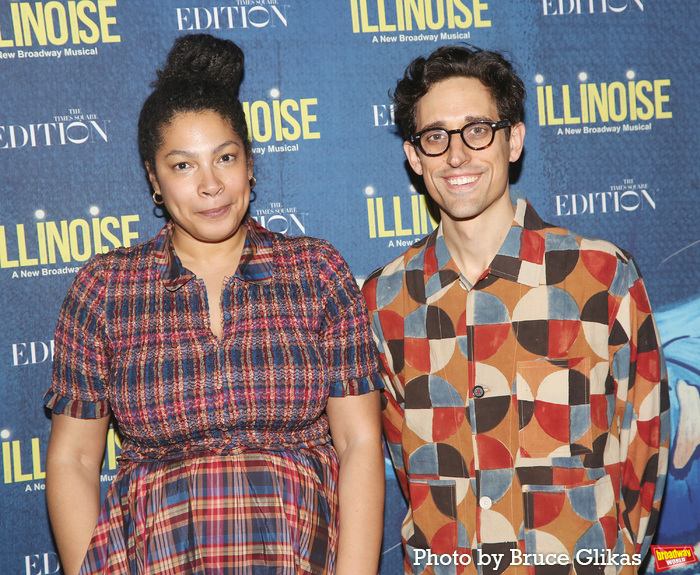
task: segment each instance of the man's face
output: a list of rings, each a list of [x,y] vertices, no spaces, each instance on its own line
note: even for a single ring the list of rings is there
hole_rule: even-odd
[[[423,177],[428,193],[439,206],[443,219],[448,218],[456,221],[473,219],[492,210],[511,209],[508,178],[509,163],[517,160],[521,154],[525,129],[523,123],[511,127],[510,139],[506,139],[506,131],[502,129],[497,131],[490,147],[475,152],[465,145],[459,134],[452,135],[449,148],[443,155],[434,157],[424,155],[409,142],[404,142],[404,149],[409,162],[414,171]],[[500,121],[495,102],[484,85],[476,78],[454,77],[435,84],[419,101],[416,108],[417,133],[429,127],[437,127],[449,130],[462,128],[466,123],[474,121]]]

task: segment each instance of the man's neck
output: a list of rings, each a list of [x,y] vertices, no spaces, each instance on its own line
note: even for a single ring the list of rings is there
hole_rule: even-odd
[[[515,213],[515,209],[510,200],[510,196],[507,192],[504,197],[484,212],[473,218],[462,220],[453,220],[443,213],[442,220],[444,238],[451,256],[470,285],[474,285],[489,266],[503,243],[511,227]]]

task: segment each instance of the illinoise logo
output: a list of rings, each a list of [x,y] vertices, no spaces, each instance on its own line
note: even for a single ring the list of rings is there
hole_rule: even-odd
[[[379,238],[389,238],[388,247],[408,247],[414,243],[415,239],[426,235],[435,229],[438,223],[429,210],[425,195],[413,193],[409,196],[375,197],[375,188],[369,187],[365,190],[367,210],[368,235],[370,239]]]
[[[489,4],[482,0],[350,0],[353,32],[361,33],[396,32],[470,28],[491,27],[491,21],[487,19]]]
[[[3,3],[0,9],[0,49],[40,46],[63,46],[69,43],[76,45],[93,45],[99,43],[117,43],[122,41],[117,31],[117,0],[79,0],[59,2],[55,0],[48,2],[15,2]],[[67,49],[66,55],[81,55],[82,52]],[[13,56],[5,53],[4,58]]]
[[[277,145],[273,142],[295,142],[300,139],[307,140],[321,139],[321,133],[315,125],[318,119],[316,108],[318,104],[317,98],[302,98],[298,100],[292,99],[275,99],[271,101],[261,100],[250,102],[242,102],[244,113],[246,118],[251,139],[258,144],[268,144],[267,148],[263,146],[253,148],[254,153],[264,154],[266,152],[298,151],[298,144],[290,145]]]
[[[10,434],[9,430],[3,430],[0,435],[3,440],[0,444],[2,455],[2,475],[4,484],[24,483],[24,491],[45,491],[45,485],[43,481],[46,477],[45,468],[45,455],[46,448],[39,437],[27,439],[10,440]],[[121,442],[114,429],[110,427],[107,434],[106,447],[102,468],[101,481],[111,481],[114,476],[113,472],[117,467],[117,458],[121,450]]]
[[[627,80],[597,83],[586,82],[587,75],[581,74],[580,78],[584,79],[577,87],[566,84],[560,86],[548,85],[538,85],[536,89],[539,125],[544,126],[575,126],[588,124],[614,122],[618,123],[667,119],[672,118],[670,89],[671,79],[636,79],[633,71],[627,73]],[[628,125],[604,130],[613,132],[641,130]],[[589,133],[597,131],[585,128],[581,130],[566,132],[560,129],[558,133]],[[541,81],[543,76],[538,76],[536,80]]]
[[[236,0],[235,5],[208,7],[184,7],[176,8],[177,30],[238,29],[244,29],[251,28],[256,29],[269,27],[288,26],[287,4],[282,4],[275,0]]]
[[[364,191],[366,198],[368,233],[369,239],[382,238],[388,238],[387,247],[410,247],[417,239],[430,233],[437,227],[438,223],[429,209],[425,194],[412,193],[408,196],[396,195],[389,197],[378,196],[373,186],[367,186]],[[376,104],[371,106],[372,112],[372,122],[375,127],[386,127],[395,125],[395,106],[391,104]]]
[[[61,269],[47,268],[40,270],[15,269],[39,265],[56,264],[87,261],[93,254],[106,252],[113,247],[130,246],[138,240],[139,234],[131,229],[131,225],[139,221],[139,214],[132,215],[94,217],[89,220],[80,218],[71,220],[51,221],[37,221],[35,225],[30,225],[25,228],[25,224],[19,223],[12,226],[0,225],[0,269],[12,269],[12,278],[43,276],[76,272],[75,268],[70,267]]]

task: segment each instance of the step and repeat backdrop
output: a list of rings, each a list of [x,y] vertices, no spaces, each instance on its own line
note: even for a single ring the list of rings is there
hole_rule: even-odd
[[[512,185],[523,192],[548,222],[611,240],[634,254],[642,269],[661,332],[669,368],[673,425],[666,496],[656,544],[699,545],[700,537],[700,325],[700,149],[698,91],[700,4],[695,0],[217,0],[69,0],[19,2],[0,1],[0,372],[0,574],[41,575],[61,572],[45,508],[45,459],[50,423],[41,402],[50,380],[54,328],[59,307],[76,270],[94,254],[143,241],[156,234],[165,221],[153,204],[136,145],[136,119],[156,72],[177,35],[204,31],[234,40],[246,51],[246,72],[241,93],[252,134],[257,188],[250,214],[269,230],[327,238],[343,253],[359,281],[436,227],[422,189],[409,175],[388,94],[411,60],[442,45],[461,42],[509,53],[527,87],[525,152]],[[399,528],[406,506],[387,461],[387,504],[381,575],[398,575],[402,568]],[[116,472],[120,447],[118,435],[110,430],[102,475],[104,490]]]

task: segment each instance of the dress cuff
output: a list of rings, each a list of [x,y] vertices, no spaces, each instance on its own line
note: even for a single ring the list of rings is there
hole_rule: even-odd
[[[376,372],[365,377],[352,379],[345,381],[337,381],[330,384],[329,397],[343,397],[349,395],[362,395],[374,391],[383,389],[384,385],[380,373]]]
[[[44,397],[44,406],[57,414],[65,415],[79,419],[96,419],[108,416],[111,412],[108,400],[103,400],[95,402],[85,401],[66,397],[49,390]]]

